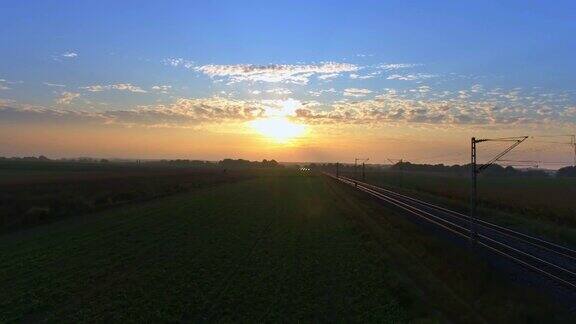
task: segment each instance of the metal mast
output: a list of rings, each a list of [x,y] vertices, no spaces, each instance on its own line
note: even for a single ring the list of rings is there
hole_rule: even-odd
[[[528,138],[528,136],[522,136],[518,137],[514,137],[490,139],[477,139],[474,137],[471,138],[471,174],[472,180],[470,206],[470,216],[469,220],[470,232],[470,238],[474,243],[477,239],[476,219],[477,199],[477,177],[480,172],[492,165]],[[512,144],[503,151],[494,157],[486,163],[477,166],[477,144],[488,141],[507,142],[512,142]]]
[[[370,159],[368,158],[355,158],[355,178],[358,179],[357,174],[357,166],[358,162],[362,162],[362,181],[365,181],[365,162],[366,162]]]
[[[573,167],[576,167],[576,135],[571,135],[571,144],[573,148],[574,152],[574,156]]]
[[[403,167],[402,162],[403,164],[403,159],[387,159],[390,163],[394,164],[398,164],[399,162],[399,187],[403,187]]]

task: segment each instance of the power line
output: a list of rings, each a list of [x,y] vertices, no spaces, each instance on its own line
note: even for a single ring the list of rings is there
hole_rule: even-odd
[[[568,137],[570,138],[570,142],[566,143],[567,142],[554,142],[550,141],[550,143],[559,144],[564,144],[569,145],[573,148],[574,152],[573,162],[573,166],[576,167],[576,135],[572,134],[558,134],[556,135],[544,135],[532,136],[532,138],[537,137]],[[539,141],[544,143],[546,141]]]
[[[474,137],[471,138],[471,170],[472,182],[470,208],[470,233],[472,242],[476,242],[477,232],[475,223],[477,200],[477,177],[480,172],[484,170],[504,156],[527,139],[529,136],[521,136],[519,137],[512,137],[492,139],[477,139]],[[483,164],[477,167],[477,144],[485,142],[497,142],[511,142],[513,143],[486,163]]]
[[[370,159],[368,158],[355,158],[355,165],[354,163],[355,169],[355,173],[357,173],[357,166],[358,162],[362,162],[362,181],[365,181],[365,162],[366,162]]]

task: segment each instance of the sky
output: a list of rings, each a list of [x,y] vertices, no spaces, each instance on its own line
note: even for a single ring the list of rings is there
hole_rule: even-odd
[[[229,157],[257,160],[274,158],[281,161],[348,162],[363,156],[378,164],[400,159],[421,163],[466,163],[470,155],[470,137],[491,138],[526,135],[531,137],[510,155],[512,159],[570,164],[573,158],[569,135],[576,133],[576,2],[570,1],[97,1],[0,1],[0,156],[46,155],[53,158],[86,156],[116,158],[181,158],[215,160]],[[478,159],[487,160],[507,143],[482,143]]]

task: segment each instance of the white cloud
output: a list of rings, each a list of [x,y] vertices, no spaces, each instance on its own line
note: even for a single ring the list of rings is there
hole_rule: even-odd
[[[5,84],[15,84],[22,83],[21,81],[19,82],[9,81],[5,79],[0,79],[0,90],[7,90],[12,89]]]
[[[128,125],[154,127],[190,127],[202,124],[208,124],[237,121],[247,121],[255,119],[264,115],[265,111],[265,107],[261,102],[253,101],[234,100],[220,97],[213,97],[211,98],[181,98],[176,100],[173,104],[167,105],[160,105],[140,107],[132,110],[108,111],[101,114],[107,119],[109,123]]]
[[[417,74],[404,74],[406,75],[394,74],[390,75],[386,78],[389,80],[395,80],[410,81],[414,81],[428,79],[432,78],[437,77],[437,75],[420,73],[415,73]]]
[[[80,95],[79,93],[66,92],[62,92],[58,98],[56,100],[57,103],[62,105],[66,105],[70,104],[73,100],[81,96]]]
[[[471,86],[470,90],[474,93],[478,93],[483,91],[483,86],[480,84],[475,84]]]
[[[425,94],[431,91],[431,88],[428,86],[421,86],[415,89],[411,89],[408,91],[422,94]]]
[[[318,79],[323,80],[331,80],[341,75],[338,73],[332,73],[330,74],[323,74],[318,76]]]
[[[576,107],[572,104],[565,106],[540,100],[533,103],[525,97],[521,91],[515,96],[514,100],[498,96],[480,100],[460,97],[462,93],[456,90],[445,95],[445,91],[441,89],[436,90],[426,86],[422,86],[411,89],[388,89],[373,98],[357,98],[374,92],[367,89],[349,88],[344,91],[355,100],[338,100],[330,102],[287,100],[236,100],[222,97],[200,98],[181,98],[170,104],[141,106],[128,110],[86,111],[49,109],[29,106],[22,109],[11,108],[9,101],[0,106],[0,120],[37,121],[69,121],[109,123],[131,126],[158,127],[196,127],[202,124],[213,124],[227,122],[241,122],[273,116],[280,116],[311,124],[365,124],[410,123],[444,125],[474,125],[507,127],[514,124],[529,124],[572,125],[576,124]],[[58,99],[59,104],[66,105],[78,98],[79,94],[63,92]],[[314,95],[337,91],[331,88],[308,93]],[[463,93],[470,94],[470,89],[466,88]],[[498,90],[501,93],[506,94],[510,91]]]
[[[576,117],[576,106],[572,107],[568,107],[564,109],[561,113],[562,116],[569,117]]]
[[[51,83],[47,82],[43,82],[44,85],[51,87],[66,87],[66,85],[60,84]]]
[[[165,65],[169,65],[175,67],[182,66],[188,69],[194,67],[194,62],[189,60],[186,60],[182,58],[167,58],[169,59],[165,59],[162,61]]]
[[[258,95],[264,93],[265,93],[282,96],[288,95],[292,94],[292,91],[290,89],[282,88],[272,88],[274,89],[262,90],[255,90],[249,91],[250,93],[254,95]]]
[[[343,94],[344,96],[355,97],[363,97],[371,93],[372,93],[372,91],[368,89],[352,88],[345,88]]]
[[[556,96],[550,97],[550,101],[530,101],[531,96],[525,96],[518,90],[504,91],[500,89],[496,90],[503,95],[479,99],[471,99],[470,94],[472,90],[449,91],[433,89],[427,86],[421,86],[416,88],[403,90],[389,89],[371,99],[342,100],[323,105],[319,111],[306,106],[298,111],[297,118],[306,123],[351,124],[371,124],[404,122],[430,124],[461,125],[466,124],[504,126],[522,124],[562,124],[573,125],[576,121],[576,107],[559,104],[555,100]],[[360,91],[347,91],[352,94],[361,93]],[[516,92],[511,96],[507,96],[511,92]]]
[[[193,68],[198,72],[202,73],[212,78],[221,78],[226,79],[231,83],[247,81],[252,82],[267,82],[272,83],[283,82],[304,85],[308,83],[311,76],[316,75],[319,77],[332,78],[338,76],[340,73],[357,71],[360,68],[354,64],[346,63],[325,62],[318,64],[303,64],[295,65],[281,64],[259,65],[244,64],[230,65],[205,65]]]
[[[336,93],[336,90],[333,88],[328,88],[330,89],[326,89],[315,91],[309,91],[308,93],[313,96],[317,97],[320,96],[325,93]]]
[[[15,100],[11,99],[0,98],[0,106],[1,106],[7,105],[15,103]]]
[[[75,52],[73,52],[69,51],[71,52],[66,52],[61,55],[62,57],[67,58],[74,58],[78,57],[78,54]]]
[[[408,63],[393,63],[391,64],[381,64],[377,66],[377,68],[388,71],[393,70],[403,69],[407,68],[411,68],[419,66],[423,65],[422,64]]]
[[[112,90],[127,91],[137,93],[144,93],[148,92],[139,87],[131,84],[129,83],[119,83],[121,84],[101,85],[92,85],[79,88],[86,90],[90,92],[99,92],[107,90]]]
[[[288,95],[292,94],[292,91],[288,89],[282,88],[276,88],[272,89],[266,90],[267,93],[269,93],[277,95]]]
[[[151,90],[159,92],[163,94],[166,94],[171,90],[172,86],[170,85],[156,85],[151,87]]]
[[[554,111],[551,107],[545,106],[538,108],[536,111],[537,114],[543,116],[549,116],[553,114],[554,112]]]
[[[361,75],[353,73],[348,76],[352,79],[369,79],[373,78],[380,73],[374,72],[371,73],[367,75]]]

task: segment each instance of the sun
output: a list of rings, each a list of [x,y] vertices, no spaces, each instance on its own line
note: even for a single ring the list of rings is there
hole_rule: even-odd
[[[303,125],[294,123],[290,121],[285,117],[271,117],[264,119],[260,119],[250,122],[250,126],[260,134],[279,143],[286,143],[304,134],[307,128]]]

